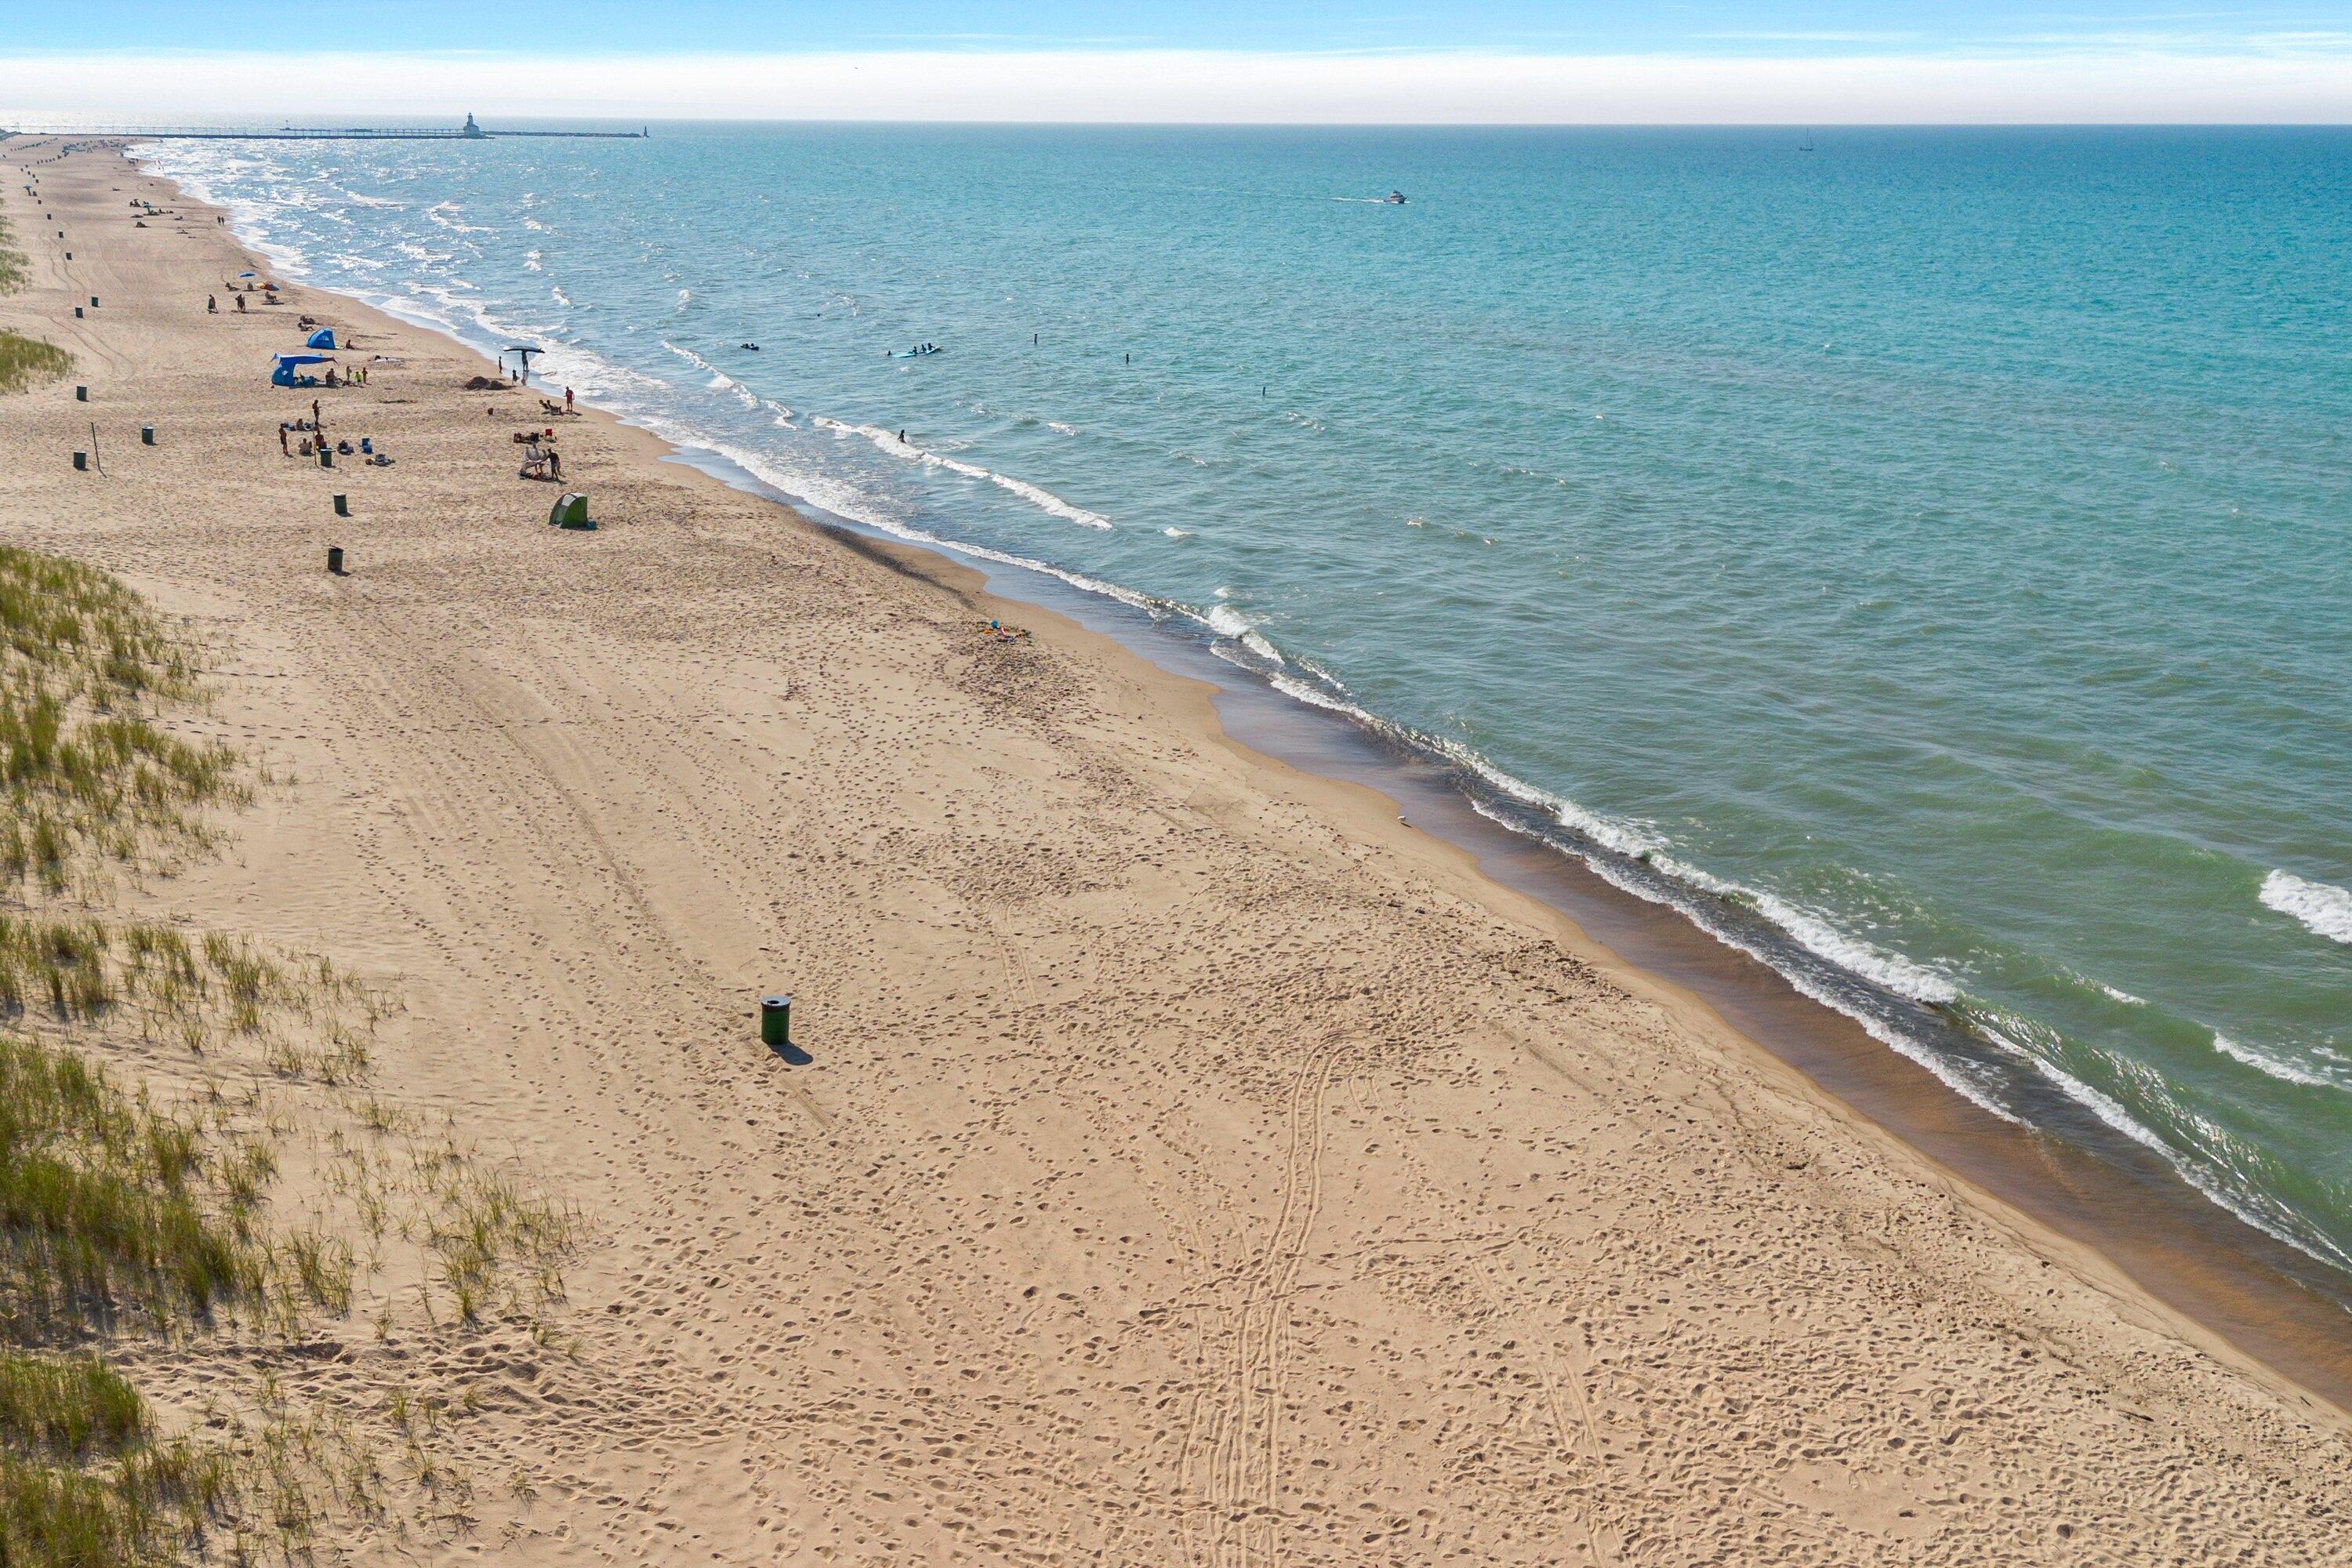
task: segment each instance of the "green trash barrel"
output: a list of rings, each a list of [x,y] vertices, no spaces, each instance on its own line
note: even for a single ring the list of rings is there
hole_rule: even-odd
[[[789,1017],[791,1003],[789,996],[771,995],[761,999],[761,1031],[763,1043],[772,1048],[781,1048],[789,1046]]]

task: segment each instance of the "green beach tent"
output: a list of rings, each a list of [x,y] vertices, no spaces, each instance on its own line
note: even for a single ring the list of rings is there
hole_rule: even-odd
[[[549,521],[551,525],[572,529],[593,529],[596,526],[588,515],[587,501],[583,493],[567,492],[556,501],[551,510]]]

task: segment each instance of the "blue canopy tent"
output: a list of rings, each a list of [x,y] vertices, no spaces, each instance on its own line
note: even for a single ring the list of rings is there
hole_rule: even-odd
[[[312,349],[334,350],[337,346],[331,327],[321,327],[312,333],[306,341],[306,346]]]
[[[280,353],[276,356],[270,382],[273,386],[289,387],[317,384],[313,378],[298,376],[297,366],[329,363],[333,356],[316,353]]]

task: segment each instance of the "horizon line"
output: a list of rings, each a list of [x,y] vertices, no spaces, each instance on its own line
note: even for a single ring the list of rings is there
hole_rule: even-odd
[[[511,116],[662,121],[1042,124],[1694,126],[2352,124],[2352,52],[2162,52],[1760,56],[1499,52],[1490,49],[1316,54],[1208,49],[1084,49],[1008,51],[903,50],[534,58],[522,73],[509,56],[315,50],[118,51],[6,56],[10,120],[162,119],[452,116],[489,102]]]

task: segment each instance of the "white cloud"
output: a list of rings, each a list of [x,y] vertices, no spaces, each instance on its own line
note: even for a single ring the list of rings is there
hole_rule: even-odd
[[[2345,122],[2352,121],[2352,54],[2333,50],[2228,54],[2127,50],[1990,57],[1883,55],[1774,58],[1665,56],[1577,57],[1488,53],[1275,54],[1117,49],[1041,52],[929,52],[567,59],[541,57],[235,54],[0,58],[0,123],[31,124],[69,116],[190,121],[463,115],[963,121],[1552,123]]]

